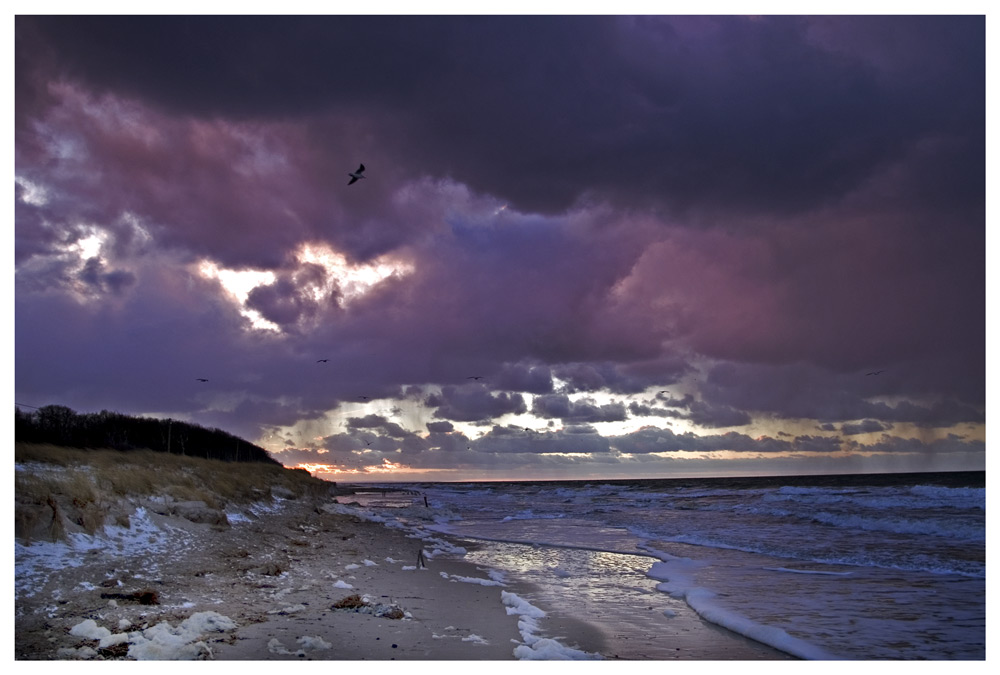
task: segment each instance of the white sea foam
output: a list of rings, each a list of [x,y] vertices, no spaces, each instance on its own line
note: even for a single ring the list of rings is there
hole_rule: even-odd
[[[189,660],[202,659],[211,656],[211,650],[204,641],[204,636],[224,632],[237,628],[236,623],[231,619],[215,612],[208,611],[193,614],[175,627],[165,621],[144,630],[125,634],[108,635],[101,639],[104,646],[127,641],[129,643],[128,656],[137,660]]]
[[[451,581],[482,585],[483,586],[506,586],[503,582],[493,579],[486,579],[457,575],[451,575],[445,572],[441,571],[440,574],[443,578]]]
[[[538,620],[546,616],[545,612],[513,593],[502,591],[501,598],[508,615],[518,615],[518,627],[524,642],[514,649],[514,656],[520,660],[594,660],[604,658],[599,654],[591,653],[569,647],[556,640],[539,636],[540,629]]]
[[[868,531],[937,536],[974,541],[986,541],[985,524],[971,523],[965,524],[956,522],[952,519],[947,520],[935,518],[909,518],[888,516],[876,517],[857,514],[849,514],[824,511],[812,512],[812,519],[825,524]]]
[[[530,520],[555,519],[564,518],[566,514],[562,513],[536,514],[531,509],[527,509],[513,515],[509,515],[503,518],[501,522],[506,522],[514,520]]]
[[[705,620],[800,658],[826,660],[836,658],[819,647],[790,635],[781,628],[761,624],[724,607],[718,602],[716,593],[706,588],[695,585],[695,575],[697,570],[706,566],[706,562],[666,555],[666,560],[654,564],[647,572],[648,577],[662,581],[657,588],[675,598],[682,598],[700,616]]]
[[[684,598],[688,605],[706,620],[757,641],[803,659],[816,660],[832,660],[838,658],[817,646],[790,635],[784,630],[774,626],[763,625],[722,607],[716,601],[716,594],[704,588],[695,587],[684,591]]]

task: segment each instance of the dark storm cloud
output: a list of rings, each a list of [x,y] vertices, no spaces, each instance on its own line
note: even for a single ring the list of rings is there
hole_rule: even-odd
[[[430,433],[435,434],[443,434],[451,432],[454,430],[454,426],[451,422],[445,421],[441,421],[439,422],[429,422],[425,425]]]
[[[842,424],[840,430],[843,435],[854,435],[866,433],[873,433],[892,429],[893,425],[881,422],[871,419],[867,419],[855,424],[848,423]]]
[[[745,453],[830,453],[842,450],[843,443],[839,438],[812,436],[797,436],[790,440],[777,439],[766,436],[755,438],[735,432],[701,435],[688,432],[677,434],[669,429],[648,426],[633,432],[612,438],[611,446],[621,453],[641,454],[682,451],[691,453],[721,451]],[[923,449],[923,444],[917,443],[911,450],[916,451]]]
[[[804,435],[795,437],[792,441],[792,451],[797,452],[822,453],[830,453],[839,451],[844,449],[844,444],[841,439],[834,437]],[[778,436],[788,436],[779,432]]]
[[[651,366],[644,364],[638,366],[631,364],[625,366],[611,362],[570,363],[553,368],[553,374],[565,383],[564,388],[567,393],[606,391],[621,394],[637,394],[654,385],[664,385],[673,383],[688,368],[683,362],[671,360],[668,364],[661,363]],[[627,341],[626,332],[619,323],[620,334]]]
[[[554,391],[550,367],[542,365],[529,365],[518,363],[516,364],[506,364],[495,378],[490,378],[490,385],[497,389],[535,394],[546,394]]]
[[[646,426],[634,432],[611,438],[611,446],[622,453],[639,454],[680,451],[689,452],[706,452],[724,450],[739,452],[757,452],[764,453],[787,452],[793,448],[793,444],[788,442],[766,437],[756,440],[748,436],[734,432],[711,435],[700,435],[689,432],[677,434],[670,429]]]
[[[106,271],[107,267],[99,258],[94,257],[88,259],[77,275],[80,280],[97,292],[108,292],[117,295],[135,283],[136,277],[133,273],[123,270],[114,270]]]
[[[380,415],[372,414],[362,417],[349,419],[347,422],[348,429],[374,429],[389,437],[400,439],[409,437],[414,434],[405,430],[399,425]]]
[[[924,429],[985,422],[985,20],[981,17],[58,17],[18,17],[15,21],[15,346],[17,395],[89,410],[177,413],[249,434],[302,420],[316,426],[334,409],[331,425],[306,436],[331,437],[353,467],[400,459],[435,467],[440,455],[490,468],[533,457],[577,467],[588,447],[610,462],[612,455],[586,424],[631,416],[682,417],[708,430],[798,417],[829,430],[908,424]],[[663,429],[615,439],[638,456],[665,448],[771,453],[833,448],[826,436],[772,439],[710,433],[704,442]],[[448,420],[490,424],[498,415],[527,412],[526,394],[542,416],[558,408],[568,416],[519,453],[515,432],[491,431],[484,446],[457,433]],[[271,271],[277,281],[250,290],[246,306],[281,327],[282,333],[253,332],[221,285],[197,272],[203,259],[225,269]],[[348,304],[339,274],[296,257],[305,244],[343,254],[346,266],[387,260],[397,271]],[[685,392],[617,408],[567,400],[578,393],[637,397],[684,381]],[[392,401],[372,419],[352,408],[361,395]],[[346,173],[364,161],[369,177],[348,188]],[[427,423],[424,402],[435,408],[427,439],[407,434]],[[80,247],[100,237],[100,253],[85,260]],[[364,439],[378,450],[354,455]]]
[[[662,403],[665,407],[689,408],[694,401],[694,397],[690,394],[686,394],[679,399],[663,392],[658,392],[656,395],[656,401]]]
[[[560,211],[585,194],[600,194],[634,202],[660,198],[683,204],[710,203],[770,210],[806,207],[840,197],[920,137],[983,138],[983,20],[979,17],[902,18],[892,23],[879,18],[739,17],[339,17],[18,17],[18,33],[25,46],[44,43],[59,71],[99,89],[140,97],[173,112],[247,119],[350,110],[388,118],[399,142],[434,175],[460,174],[471,187],[511,200],[520,209]],[[903,59],[915,48],[936,57],[919,81],[901,76],[887,87],[869,48],[831,48],[829,36],[859,31],[895,30],[898,23],[907,33],[905,54],[886,58],[905,76],[918,72]],[[628,171],[608,171],[628,156]],[[958,177],[949,185],[969,185]],[[31,77],[22,65],[20,79]]]
[[[715,428],[746,425],[752,423],[752,418],[746,411],[738,410],[726,405],[716,405],[693,399],[692,395],[687,395],[680,399],[665,397],[662,393],[658,393],[655,400],[663,402],[667,407],[650,406],[633,402],[629,403],[628,410],[631,415],[639,417],[669,417],[686,419],[700,426],[708,428]],[[688,413],[680,412],[669,408],[681,408],[688,409]]]
[[[435,408],[434,415],[441,419],[456,421],[481,422],[510,413],[517,414],[527,412],[527,407],[521,394],[509,394],[505,392],[494,394],[480,386],[459,387],[447,386],[442,388],[441,393],[428,396],[424,403],[429,407]]]
[[[588,399],[583,399],[572,401],[565,394],[548,394],[534,397],[531,413],[541,418],[559,418],[566,424],[574,424],[624,421],[627,417],[627,412],[624,404],[617,402],[599,405]]]
[[[315,292],[322,287],[326,279],[326,274],[321,266],[314,264],[306,264],[300,269],[293,272],[283,272],[273,284],[259,286],[250,291],[246,304],[247,308],[256,310],[266,319],[286,329],[294,328],[296,323],[315,315],[318,308]],[[335,293],[328,302],[335,303],[338,295]]]
[[[589,433],[584,430],[546,432],[542,433],[526,431],[516,427],[503,427],[496,425],[487,434],[474,440],[470,449],[476,453],[500,455],[521,454],[543,455],[548,454],[577,454],[606,453],[610,450],[608,439],[595,433]]]
[[[883,435],[878,442],[858,447],[867,451],[886,453],[914,453],[927,454],[944,453],[981,452],[985,451],[985,441],[967,441],[959,439],[953,435],[943,439],[938,439],[928,442],[924,442],[919,439],[905,438]]]
[[[204,121],[170,117],[133,102],[95,98],[92,93],[66,85],[53,85],[53,104],[36,118],[33,134],[41,139],[36,147],[26,143],[17,147],[16,167],[21,180],[45,186],[43,195],[30,207],[59,240],[70,237],[87,223],[113,232],[119,245],[128,243],[139,223],[147,237],[156,236],[157,248],[178,250],[189,256],[208,255],[231,267],[281,267],[294,246],[338,218],[328,196],[317,190],[308,155],[289,158],[305,140],[287,126],[240,124],[218,119]],[[28,228],[32,221],[18,222],[18,230],[37,241],[37,228]]]
[[[743,426],[751,423],[751,417],[747,412],[722,405],[714,405],[699,401],[693,401],[690,406],[690,413],[687,418],[698,425],[710,428],[737,426]]]
[[[381,464],[383,460],[402,462],[415,469],[508,466],[513,463],[562,462],[569,456],[593,458],[609,452],[608,440],[595,432],[593,428],[579,427],[544,433],[528,432],[518,427],[494,425],[489,432],[473,440],[459,433],[433,433],[426,439],[410,434],[402,438],[391,439],[383,436],[371,436],[357,437],[350,434],[337,434],[324,438],[324,449],[298,449],[279,453],[279,458],[287,464],[298,462],[311,462],[327,464],[346,469],[356,469]]]
[[[567,435],[588,434],[594,434],[598,433],[596,427],[589,424],[578,424],[574,425],[568,425],[563,427],[562,432]]]
[[[427,448],[427,440],[411,433],[404,432],[395,436],[383,435],[375,432],[380,428],[369,429],[353,429],[348,433],[338,433],[327,436],[322,439],[322,448],[328,450],[332,458],[347,456],[354,458],[363,458],[365,464],[376,464],[381,462],[382,457],[389,457],[405,446],[413,450],[412,441],[417,442],[417,452]]]
[[[877,382],[861,373],[843,375],[831,373],[815,367],[799,365],[775,367],[729,364],[716,365],[711,371],[701,391],[709,403],[792,418],[815,419],[825,422],[849,421],[869,419],[883,423],[907,422],[926,427],[944,427],[966,422],[984,422],[984,414],[971,406],[951,398],[921,405],[904,400],[892,405],[869,398],[918,391],[921,372],[903,372],[897,379],[890,376]]]
[[[682,413],[664,408],[651,406],[638,403],[633,401],[629,403],[627,408],[630,415],[638,417],[648,417],[652,416],[659,417],[680,417]]]

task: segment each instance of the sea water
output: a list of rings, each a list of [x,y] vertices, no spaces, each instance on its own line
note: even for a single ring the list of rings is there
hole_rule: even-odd
[[[544,609],[549,617],[570,616],[598,625],[610,639],[606,650],[633,658],[676,658],[674,641],[658,638],[670,633],[670,618],[692,610],[704,621],[802,659],[985,659],[985,472],[944,473],[741,478],[479,483],[425,483],[408,485],[427,497],[430,507],[441,514],[434,530],[483,542],[467,556],[537,589],[526,600]]]

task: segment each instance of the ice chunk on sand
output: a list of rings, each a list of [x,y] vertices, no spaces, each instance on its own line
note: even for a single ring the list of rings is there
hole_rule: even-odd
[[[229,618],[212,611],[194,613],[175,628],[168,622],[164,621],[143,631],[130,634],[129,639],[131,645],[127,655],[137,660],[196,660],[212,653],[202,638],[206,633],[222,632],[236,628],[236,623]]]
[[[106,628],[97,626],[96,621],[92,619],[87,619],[74,626],[70,631],[70,635],[87,639],[91,639],[100,640],[111,635],[111,631]]]
[[[325,641],[319,636],[302,636],[296,639],[303,649],[311,649],[315,650],[320,649],[324,650],[332,648],[332,644]]]

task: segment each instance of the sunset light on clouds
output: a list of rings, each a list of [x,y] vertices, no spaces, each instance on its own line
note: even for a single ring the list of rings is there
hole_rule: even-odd
[[[183,419],[229,431],[265,448],[282,463],[333,480],[483,480],[985,469],[986,420],[985,19],[980,16],[387,16],[17,16],[15,22],[15,402]],[[364,162],[366,178],[348,186],[348,174]]]

